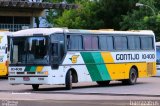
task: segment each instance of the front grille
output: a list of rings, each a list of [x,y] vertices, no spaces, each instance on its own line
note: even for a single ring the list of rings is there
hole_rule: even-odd
[[[35,72],[17,72],[17,74],[28,74],[26,75],[31,74],[35,74]]]
[[[35,74],[35,72],[27,72],[27,74]]]
[[[17,72],[17,74],[24,74],[24,72]]]

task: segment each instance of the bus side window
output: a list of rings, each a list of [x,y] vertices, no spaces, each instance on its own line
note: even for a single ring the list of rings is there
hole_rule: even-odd
[[[128,49],[127,46],[127,37],[125,36],[115,36],[114,38],[114,42],[115,46],[114,44],[116,50],[127,50]]]
[[[153,50],[154,48],[153,42],[153,38],[152,37],[144,36],[139,37],[141,38],[141,49],[144,50]]]
[[[129,50],[140,50],[140,37],[138,36],[129,36],[127,37],[128,39],[128,46]]]
[[[99,49],[98,46],[98,37],[97,36],[85,35],[87,36],[83,36],[84,50],[98,50]]]
[[[82,50],[83,49],[82,40],[82,36],[80,35],[71,35],[73,36],[68,35],[67,38],[67,46],[68,50]]]
[[[100,49],[103,50],[113,50],[114,49],[113,42],[113,37],[111,36],[102,35],[99,37],[99,41]]]

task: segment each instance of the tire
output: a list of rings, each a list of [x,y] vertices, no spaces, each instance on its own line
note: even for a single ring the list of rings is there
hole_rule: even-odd
[[[33,90],[36,91],[39,89],[39,85],[37,84],[33,84],[32,87]]]
[[[65,86],[66,84],[66,90],[71,90],[72,88],[72,74],[70,70],[69,70],[66,75]]]
[[[129,75],[129,79],[125,80],[122,81],[122,83],[126,85],[127,84],[128,85],[132,85],[136,84],[137,79],[138,75],[137,71],[133,68],[131,68]]]
[[[110,81],[96,81],[99,86],[105,86],[109,85]]]

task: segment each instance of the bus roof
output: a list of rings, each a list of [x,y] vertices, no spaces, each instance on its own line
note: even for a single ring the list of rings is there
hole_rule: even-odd
[[[55,33],[65,33],[63,32],[68,33],[83,33],[81,34],[86,33],[90,34],[88,33],[97,34],[129,34],[133,35],[131,34],[135,35],[133,34],[138,35],[142,35],[140,34],[145,35],[154,35],[153,31],[149,30],[144,30],[132,31],[134,30],[130,31],[122,31],[106,30],[89,30],[75,29],[59,28],[31,28],[33,29],[28,29],[22,30],[15,32],[12,33],[14,37],[15,36],[33,36],[34,34],[39,35],[37,34],[49,35]]]
[[[12,35],[12,32],[7,31],[3,31],[1,32],[0,30],[0,36],[8,36]]]
[[[160,42],[156,42],[156,46],[160,46]]]

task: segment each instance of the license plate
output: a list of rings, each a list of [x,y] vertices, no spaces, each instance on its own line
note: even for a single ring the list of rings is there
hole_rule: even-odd
[[[23,77],[24,82],[25,81],[29,81],[31,79],[28,77]]]

